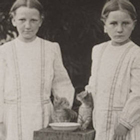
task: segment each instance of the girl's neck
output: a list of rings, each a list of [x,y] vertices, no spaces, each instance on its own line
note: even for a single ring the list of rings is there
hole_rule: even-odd
[[[119,43],[114,42],[112,41],[111,43],[112,45],[117,47],[118,45],[118,47],[126,44],[131,41],[129,40],[131,39],[127,39],[126,41]]]
[[[20,38],[20,36],[16,37],[22,42],[25,43],[29,43],[34,41],[37,37],[36,35],[34,38],[30,39],[26,39]]]

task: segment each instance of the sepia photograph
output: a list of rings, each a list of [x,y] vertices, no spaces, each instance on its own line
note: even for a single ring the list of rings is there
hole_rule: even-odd
[[[1,0],[0,3],[0,140],[140,140],[140,4],[139,0]]]

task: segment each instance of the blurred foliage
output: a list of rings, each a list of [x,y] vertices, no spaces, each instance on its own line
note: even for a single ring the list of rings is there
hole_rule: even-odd
[[[6,42],[11,40],[11,39],[15,38],[16,34],[15,28],[11,25],[11,22],[9,18],[9,7],[12,6],[8,4],[10,3],[1,3],[0,6],[0,45]]]

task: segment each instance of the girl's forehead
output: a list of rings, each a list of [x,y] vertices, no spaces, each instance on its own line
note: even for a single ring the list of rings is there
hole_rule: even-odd
[[[112,18],[115,19],[121,19],[119,18],[124,19],[131,19],[131,17],[129,13],[127,11],[123,10],[119,10],[115,11],[111,11],[108,15],[107,19],[111,18],[112,20]]]
[[[17,8],[15,12],[17,14],[32,14],[30,13],[34,14],[38,14],[36,15],[40,14],[39,10],[35,8],[25,7],[26,6],[22,6],[18,8]]]

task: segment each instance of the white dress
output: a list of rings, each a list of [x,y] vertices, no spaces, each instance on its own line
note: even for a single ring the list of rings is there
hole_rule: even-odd
[[[47,127],[50,120],[50,118],[53,108],[50,98],[51,93],[55,94],[61,97],[66,97],[70,103],[71,107],[73,103],[74,93],[74,89],[70,80],[67,72],[63,65],[59,46],[57,43],[53,43],[42,39],[37,37],[33,42],[27,43],[21,42],[18,38],[1,46],[0,51],[0,122],[5,122],[7,129],[7,140],[33,140],[33,131],[38,130],[42,128]]]
[[[110,41],[103,43],[98,45],[93,48],[92,57],[92,66],[91,75],[89,83],[86,87],[87,92],[92,92],[94,102],[93,119],[93,124],[96,131],[96,135],[95,140],[113,140],[112,138],[114,134],[114,130],[118,123],[122,124],[129,129],[126,140],[140,140],[140,48],[135,44],[131,41],[121,46],[112,46]]]

